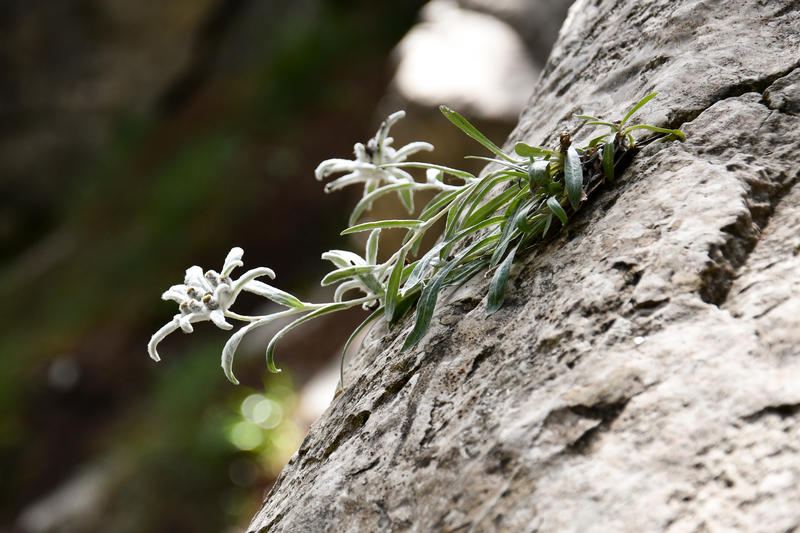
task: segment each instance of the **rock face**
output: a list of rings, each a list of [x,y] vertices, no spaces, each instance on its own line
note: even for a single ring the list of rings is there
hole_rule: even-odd
[[[800,186],[800,91],[800,5],[797,1],[749,2],[579,0],[571,9],[551,58],[510,141],[549,143],[564,129],[582,142],[591,135],[572,115],[586,112],[617,120],[636,99],[654,90],[660,93],[640,114],[641,121],[685,130],[687,141],[652,143],[639,153],[620,179],[593,198],[553,241],[522,258],[514,268],[505,307],[485,319],[486,278],[479,276],[441,300],[428,336],[412,350],[399,352],[410,321],[390,330],[378,323],[346,372],[346,387],[314,427],[255,517],[248,531],[511,531],[515,532],[658,531],[792,531],[800,528],[800,238]]]

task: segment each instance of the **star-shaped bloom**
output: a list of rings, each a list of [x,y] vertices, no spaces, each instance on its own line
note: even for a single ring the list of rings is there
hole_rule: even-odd
[[[262,267],[249,270],[236,280],[230,278],[231,271],[242,264],[243,249],[235,247],[227,255],[221,273],[211,270],[205,272],[198,266],[193,266],[187,269],[183,284],[174,285],[162,294],[162,299],[176,301],[179,305],[179,313],[152,336],[148,344],[148,353],[153,360],[161,361],[156,346],[168,335],[178,329],[190,334],[193,330],[192,323],[209,320],[222,329],[229,330],[234,327],[225,319],[234,315],[228,311],[242,290],[262,295],[268,290],[276,290],[254,279],[265,275],[274,278],[275,274],[271,269]]]
[[[363,196],[367,196],[381,185],[406,182],[413,183],[414,179],[408,172],[396,167],[381,167],[381,165],[400,163],[405,161],[410,155],[423,150],[431,151],[434,147],[428,142],[412,142],[398,149],[391,147],[393,139],[387,136],[392,125],[405,116],[405,112],[401,110],[392,114],[382,123],[374,137],[369,140],[365,145],[357,142],[354,146],[355,160],[337,159],[331,159],[324,161],[316,168],[315,175],[318,180],[322,180],[332,174],[341,173],[347,173],[325,185],[326,192],[340,189],[353,184],[364,183],[364,189]]]

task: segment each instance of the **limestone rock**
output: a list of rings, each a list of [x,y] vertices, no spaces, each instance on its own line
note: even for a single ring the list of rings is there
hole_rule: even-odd
[[[574,4],[543,75],[510,141],[550,142],[564,129],[581,141],[591,134],[572,114],[590,111],[615,120],[640,97],[656,89],[660,95],[639,114],[642,121],[685,130],[688,140],[652,143],[640,152],[619,180],[596,195],[554,240],[521,258],[514,270],[504,308],[489,318],[484,316],[487,281],[482,275],[442,298],[427,337],[411,351],[398,351],[412,324],[410,320],[391,330],[378,323],[346,371],[346,389],[319,419],[254,518],[248,531],[508,531],[512,532],[791,531],[800,528],[800,280],[799,226],[800,94],[795,89],[800,71],[800,11],[795,1],[723,3],[694,0],[580,1]]]

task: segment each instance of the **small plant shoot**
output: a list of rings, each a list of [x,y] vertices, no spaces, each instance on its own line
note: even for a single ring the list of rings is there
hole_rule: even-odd
[[[289,331],[317,317],[359,306],[373,312],[350,336],[341,358],[358,333],[382,316],[390,325],[413,313],[416,321],[402,348],[411,348],[427,334],[440,292],[446,287],[461,284],[481,272],[491,277],[486,306],[487,316],[501,309],[515,256],[568,222],[600,185],[617,179],[639,146],[633,133],[642,130],[656,133],[647,142],[661,138],[685,139],[683,132],[642,124],[628,125],[628,120],[657,93],[651,93],[635,104],[620,122],[611,122],[589,115],[578,116],[588,125],[605,127],[609,130],[582,147],[574,146],[568,134],[561,134],[558,148],[552,149],[517,142],[512,155],[503,151],[460,114],[444,106],[440,108],[446,118],[491,153],[492,168],[480,176],[449,167],[409,160],[417,152],[434,150],[430,143],[414,142],[394,149],[389,129],[406,114],[401,110],[389,116],[366,144],[355,143],[353,160],[331,159],[321,163],[314,174],[319,181],[338,175],[324,186],[326,193],[353,185],[363,186],[363,194],[342,234],[369,232],[363,255],[342,249],[326,251],[321,258],[333,264],[333,270],[322,279],[320,284],[336,286],[332,302],[308,303],[257,278],[276,278],[268,267],[253,268],[234,279],[234,270],[243,266],[243,250],[235,246],[227,256],[220,272],[193,266],[187,270],[184,283],[172,286],[161,297],[178,303],[178,314],[152,336],[147,349],[152,360],[161,360],[156,347],[166,336],[179,329],[190,334],[194,323],[208,320],[228,331],[240,324],[222,349],[221,366],[226,377],[234,384],[239,383],[232,370],[235,353],[244,335],[279,318],[296,317],[272,337],[266,349],[267,368],[278,373],[274,360],[276,344]],[[406,208],[410,218],[359,223],[360,217],[369,210],[376,199],[394,194]],[[231,309],[243,290],[281,305],[282,310],[266,315],[240,315]],[[404,231],[403,243],[384,262],[377,262],[381,231]],[[420,240],[442,220],[445,227],[434,246],[420,255]],[[414,195],[424,190],[435,194],[415,215]]]

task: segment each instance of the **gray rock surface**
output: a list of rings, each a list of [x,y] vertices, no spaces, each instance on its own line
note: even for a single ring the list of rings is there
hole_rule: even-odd
[[[608,532],[792,531],[800,529],[800,360],[800,211],[800,124],[797,82],[800,71],[800,3],[793,1],[723,3],[699,1],[578,1],[571,10],[551,59],[510,141],[549,142],[566,129],[582,140],[592,133],[579,127],[572,113],[590,112],[617,119],[639,97],[656,89],[660,94],[639,116],[640,121],[684,129],[687,142],[653,143],[640,152],[618,182],[598,193],[554,240],[522,258],[514,268],[505,307],[484,319],[486,280],[480,275],[441,301],[428,335],[415,349],[399,352],[410,321],[390,330],[378,323],[347,369],[347,387],[316,424],[255,517],[248,531],[433,531]]]

